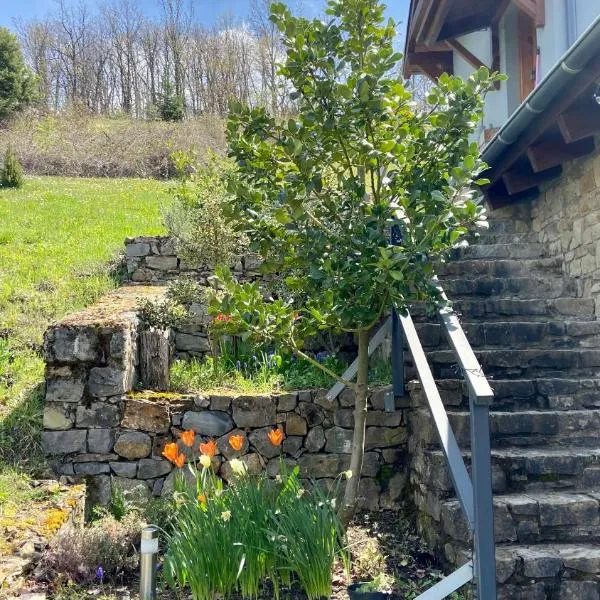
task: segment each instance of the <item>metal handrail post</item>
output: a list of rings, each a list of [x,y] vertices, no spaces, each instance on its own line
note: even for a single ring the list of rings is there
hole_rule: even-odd
[[[392,354],[391,358],[392,364],[392,380],[394,397],[402,397],[405,393],[404,351],[403,335],[402,326],[399,316],[395,308],[392,308],[392,346],[391,350]]]
[[[399,316],[395,308],[392,306],[392,335],[391,354],[392,368],[392,384],[393,392],[395,397],[402,397],[405,393],[404,349],[402,326]],[[401,231],[399,225],[393,225],[391,229],[391,243],[398,246],[401,242]]]
[[[489,424],[489,398],[481,399],[471,392],[470,397],[471,444],[471,476],[473,488],[474,512],[474,577],[479,600],[496,600],[497,596],[496,587],[496,572],[491,467],[491,450]]]

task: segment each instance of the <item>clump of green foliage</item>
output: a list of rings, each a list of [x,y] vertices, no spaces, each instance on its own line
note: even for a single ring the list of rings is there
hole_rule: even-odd
[[[18,188],[22,186],[24,181],[23,174],[23,170],[16,154],[12,148],[8,147],[5,154],[3,166],[0,175],[0,187],[11,188]]]
[[[185,277],[180,277],[169,283],[166,293],[167,298],[178,304],[186,306],[195,303],[201,303],[205,296],[205,288],[192,278],[183,276]]]
[[[164,214],[165,225],[176,240],[179,255],[191,264],[213,266],[219,263],[229,264],[245,250],[245,237],[242,232],[236,232],[232,226],[228,224],[225,215],[229,198],[226,187],[226,180],[233,167],[231,161],[210,153],[204,164],[200,164],[193,153],[179,151],[172,154],[172,160],[176,168],[177,182],[172,190],[173,200]]]
[[[164,330],[180,327],[189,321],[190,315],[187,309],[182,305],[169,298],[156,300],[147,298],[142,298],[137,305],[137,309],[139,318],[145,328],[150,329]]]
[[[189,587],[194,600],[212,600],[216,597],[229,597],[238,590],[244,598],[257,598],[265,582],[270,581],[276,598],[282,586],[288,586],[296,579],[310,600],[330,597],[332,588],[332,569],[334,561],[339,558],[347,562],[343,527],[336,513],[334,496],[326,496],[317,485],[311,490],[304,489],[299,480],[297,467],[289,473],[281,463],[281,476],[274,482],[263,473],[254,476],[246,471],[241,461],[233,459],[230,463],[235,476],[226,489],[208,466],[198,473],[194,467],[189,467],[196,478],[196,485],[192,487],[179,483],[176,498],[176,525],[168,539],[168,549],[164,562],[165,577],[170,586]]]
[[[5,27],[0,27],[0,120],[7,118],[36,99],[36,78],[32,71],[25,65],[17,36]]]
[[[355,392],[355,422],[350,470],[356,475],[347,481],[344,505],[345,518],[349,520],[355,505],[364,453],[368,382],[368,345],[372,332],[391,306],[402,313],[415,301],[442,302],[438,288],[431,283],[436,263],[444,260],[471,229],[485,224],[485,212],[475,185],[486,165],[481,161],[477,144],[469,140],[482,116],[484,94],[501,78],[482,67],[466,81],[443,73],[427,98],[428,107],[419,107],[396,73],[402,55],[394,50],[395,24],[384,19],[384,5],[378,0],[328,0],[328,20],[296,18],[283,3],[271,4],[271,18],[281,33],[286,59],[280,70],[292,89],[299,113],[288,120],[281,120],[262,109],[232,104],[227,126],[229,155],[237,164],[230,180],[227,212],[235,227],[249,237],[251,250],[262,255],[262,273],[279,274],[287,290],[277,298],[266,298],[256,284],[239,284],[224,268],[218,271],[220,285],[210,311],[229,316],[218,324],[221,330],[283,345],[307,361],[313,360],[303,350],[303,341],[319,330],[354,332],[358,340],[358,369],[356,382],[342,381]],[[394,231],[398,243],[390,241]]]
[[[337,380],[325,371],[309,362],[299,360],[285,349],[247,348],[238,340],[236,344],[220,339],[218,353],[214,356],[207,356],[202,359],[182,360],[173,361],[170,371],[170,390],[178,392],[206,391],[223,389],[245,393],[270,393],[279,390],[290,390],[328,388]],[[390,362],[374,355],[369,363],[369,378],[373,385],[384,385],[391,382],[391,369]],[[348,361],[325,350],[310,354],[315,360],[339,376],[344,372],[348,365]]]

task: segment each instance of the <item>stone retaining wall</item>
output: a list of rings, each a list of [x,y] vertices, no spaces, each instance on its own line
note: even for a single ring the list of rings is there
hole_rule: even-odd
[[[188,264],[182,259],[178,257],[174,239],[167,236],[139,236],[139,237],[125,239],[127,273],[131,282],[151,284],[164,283],[183,275],[188,276],[205,284],[208,277],[213,273],[208,265],[200,267]],[[253,281],[259,277],[258,269],[260,262],[258,255],[249,254],[244,256],[231,265],[232,269],[238,280]]]
[[[575,160],[563,166],[563,174],[559,181],[534,200],[531,206],[532,228],[539,236],[540,242],[548,243],[551,254],[563,257],[565,275],[581,278],[583,286],[583,297],[595,299],[596,305],[596,314],[600,314],[600,246],[597,242],[600,238],[600,151],[590,156]]]
[[[310,390],[272,395],[186,395],[134,392],[137,380],[139,322],[135,310],[139,297],[160,297],[165,291],[160,287],[128,286],[108,295],[98,303],[51,326],[45,335],[46,375],[43,442],[47,454],[53,457],[57,472],[70,479],[88,478],[92,503],[107,503],[112,480],[124,488],[139,486],[148,493],[158,495],[172,487],[172,465],[161,457],[164,444],[176,439],[182,428],[197,431],[199,441],[210,437],[219,440],[219,473],[227,480],[229,476],[227,459],[240,455],[250,470],[264,469],[275,476],[279,462],[279,450],[268,442],[267,433],[274,426],[281,426],[287,436],[282,446],[283,457],[290,463],[299,464],[302,478],[314,478],[328,484],[349,465],[353,422],[352,394],[345,392],[332,403],[325,399],[326,390]],[[402,494],[404,487],[406,430],[401,406],[392,412],[384,412],[384,397],[390,388],[384,387],[371,392],[366,442],[367,448],[361,485],[361,506],[371,509],[392,507]],[[246,441],[240,453],[233,452],[226,442],[232,432],[243,432]]]

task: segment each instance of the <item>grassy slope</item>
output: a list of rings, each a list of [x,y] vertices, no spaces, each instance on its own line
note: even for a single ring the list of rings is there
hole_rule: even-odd
[[[116,278],[109,265],[123,248],[123,240],[127,236],[162,232],[160,205],[166,198],[166,183],[149,180],[123,179],[74,179],[54,177],[30,178],[20,190],[0,190],[0,462],[18,462],[24,457],[13,441],[32,442],[39,422],[40,404],[40,384],[43,374],[43,363],[38,353],[44,331],[49,322],[94,301],[97,297],[116,285]]]

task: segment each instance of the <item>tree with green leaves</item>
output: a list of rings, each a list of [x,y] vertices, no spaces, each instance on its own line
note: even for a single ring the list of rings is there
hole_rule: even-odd
[[[294,17],[284,4],[272,4],[271,18],[280,30],[288,58],[279,70],[293,87],[299,115],[283,123],[260,108],[232,106],[227,126],[229,153],[238,164],[230,181],[229,215],[235,226],[249,237],[251,248],[263,256],[263,272],[277,274],[283,282],[277,297],[266,297],[257,284],[238,284],[225,269],[218,270],[218,290],[209,309],[228,316],[215,323],[219,330],[284,345],[301,357],[325,369],[303,350],[303,340],[320,330],[355,333],[358,341],[358,370],[356,382],[344,381],[355,393],[353,445],[350,468],[354,476],[347,481],[342,510],[347,520],[354,510],[363,462],[368,388],[368,345],[370,336],[392,306],[402,313],[415,301],[441,302],[438,290],[431,282],[437,261],[443,261],[471,229],[486,222],[474,183],[485,166],[480,159],[477,144],[468,141],[482,115],[483,95],[501,77],[482,68],[466,81],[444,74],[430,92],[425,109],[419,108],[401,81],[392,76],[402,56],[394,51],[395,23],[384,20],[384,6],[377,0],[328,0],[327,21]],[[398,245],[390,242],[392,227],[401,235]]]
[[[3,26],[0,30],[0,119],[5,119],[35,99],[36,79],[31,70],[26,67],[17,37]]]

